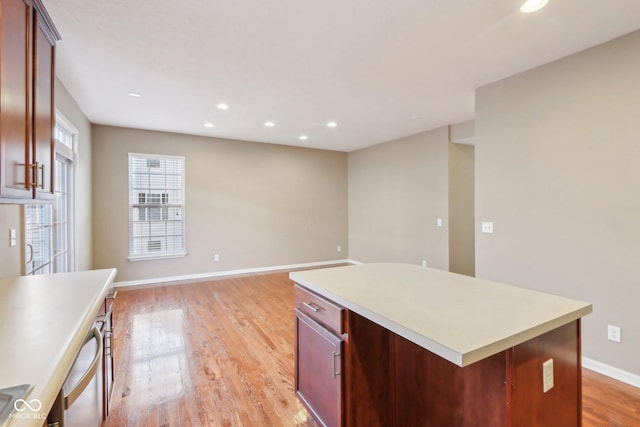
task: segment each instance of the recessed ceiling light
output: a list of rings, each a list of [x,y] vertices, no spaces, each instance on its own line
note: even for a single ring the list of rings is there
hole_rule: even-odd
[[[331,121],[326,124],[327,127],[333,128],[337,127],[337,123],[333,121]]]
[[[137,92],[128,92],[128,94],[130,97],[134,97],[138,98],[141,97],[141,94]]]
[[[203,125],[208,128],[213,128],[214,126],[214,124],[210,122],[208,122]]]
[[[301,140],[306,140],[308,139],[307,135],[300,135],[299,138]]]
[[[264,126],[269,127],[274,127],[275,125],[273,121],[266,121],[264,124]]]
[[[548,0],[526,0],[524,4],[521,6],[520,11],[524,13],[531,13],[541,9],[542,8],[548,3]]]
[[[221,110],[228,110],[229,108],[230,107],[226,104],[224,103],[220,103],[216,105],[217,108]]]

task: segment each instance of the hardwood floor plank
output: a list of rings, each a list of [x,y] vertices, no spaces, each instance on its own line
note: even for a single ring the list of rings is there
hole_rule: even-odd
[[[204,283],[164,286],[119,292],[115,310],[116,336],[116,381],[113,400],[113,411],[108,421],[109,426],[137,426],[150,425],[179,426],[204,425],[227,426],[316,425],[306,419],[306,412],[293,394],[293,289],[286,273],[271,275],[219,280]]]
[[[286,272],[220,280],[119,291],[114,311],[115,334],[114,338],[116,379],[112,401],[112,411],[106,426],[221,426],[316,426],[294,394],[294,332],[293,285]],[[640,426],[640,389],[625,385],[585,369],[583,375],[583,427]]]
[[[608,426],[623,427],[640,426],[640,389],[617,381],[587,369],[583,369],[583,426]]]

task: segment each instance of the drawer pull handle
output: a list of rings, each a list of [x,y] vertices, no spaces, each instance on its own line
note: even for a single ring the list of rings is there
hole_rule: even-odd
[[[333,351],[332,354],[332,367],[333,377],[336,378],[336,376],[341,375],[341,372],[336,370],[336,357],[340,357],[341,353]]]
[[[303,302],[303,305],[308,308],[314,311],[315,312],[319,312],[321,309],[322,308],[318,306],[312,302]]]
[[[36,188],[45,189],[45,164],[42,164],[36,161],[35,164],[29,166],[34,170],[32,186]],[[41,176],[41,181],[40,179]]]
[[[44,190],[45,188],[45,182],[46,178],[45,171],[45,164],[40,165],[42,177],[41,180],[40,188]]]

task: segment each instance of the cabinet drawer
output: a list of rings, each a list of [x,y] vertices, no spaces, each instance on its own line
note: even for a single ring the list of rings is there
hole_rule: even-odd
[[[306,314],[312,319],[325,326],[337,334],[341,334],[344,332],[343,327],[343,315],[344,309],[340,306],[328,300],[305,289],[296,284],[294,290],[295,307],[302,312]]]

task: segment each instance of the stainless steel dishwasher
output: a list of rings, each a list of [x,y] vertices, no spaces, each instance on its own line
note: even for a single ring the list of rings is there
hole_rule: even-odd
[[[101,426],[103,418],[103,387],[102,380],[103,339],[98,327],[94,327],[87,336],[84,343],[50,412],[47,423],[52,427],[82,427]]]

